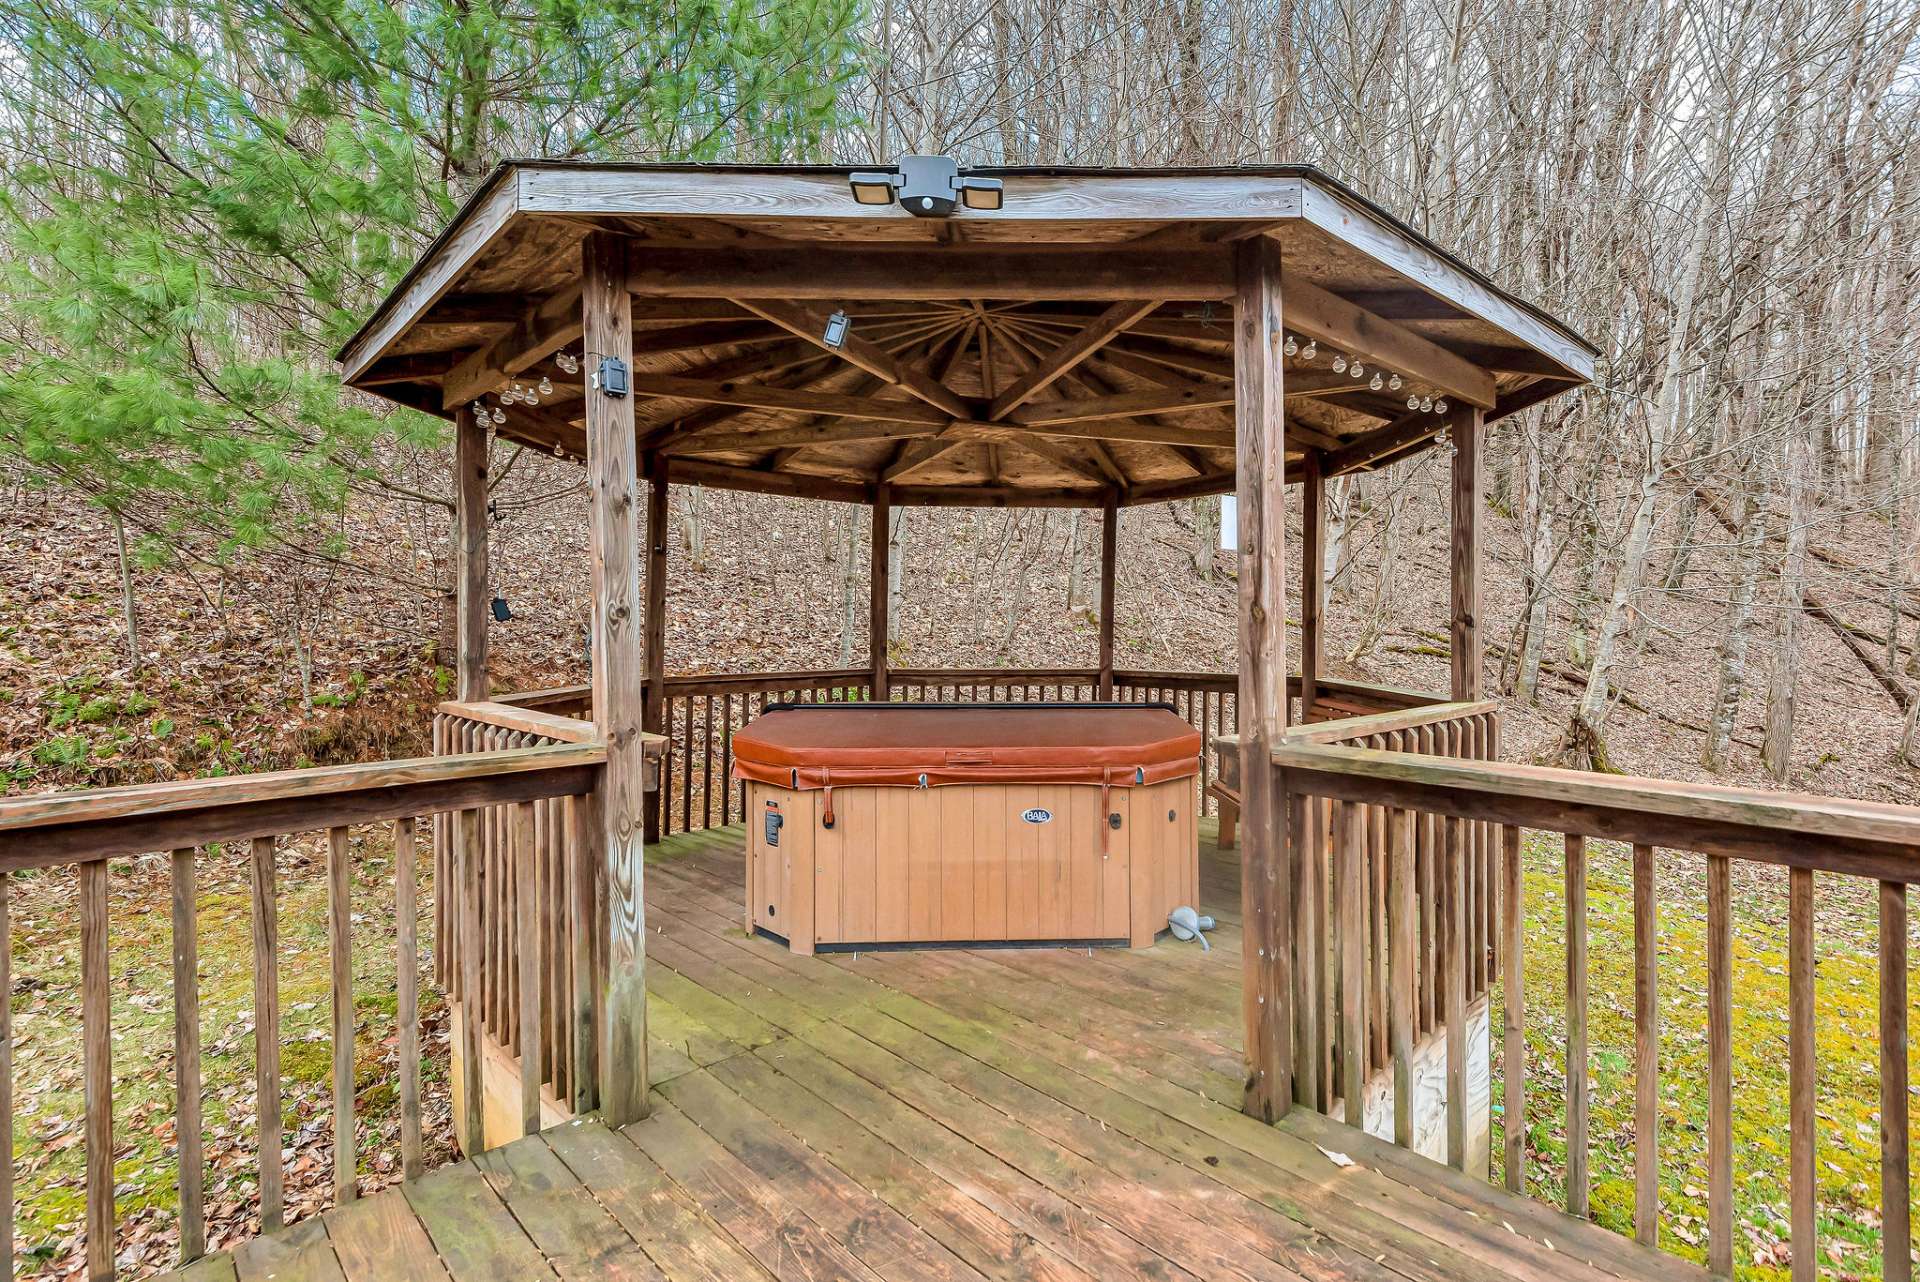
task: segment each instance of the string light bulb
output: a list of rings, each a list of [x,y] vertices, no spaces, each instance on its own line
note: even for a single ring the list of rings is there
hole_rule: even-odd
[[[1297,340],[1294,335],[1288,334],[1283,347],[1284,354],[1288,357],[1293,357],[1298,355],[1300,348]]]
[[[1397,373],[1393,373],[1388,380],[1388,386],[1390,390],[1397,391],[1403,386],[1401,377]]]
[[[1433,406],[1433,401],[1431,397],[1422,397],[1418,408],[1423,412],[1431,410]]]
[[[1409,411],[1417,411],[1419,407],[1419,399],[1417,395],[1409,395],[1406,403]]]
[[[1306,346],[1302,349],[1300,354],[1304,360],[1310,361],[1315,359],[1317,351],[1317,342],[1310,339]]]
[[[491,411],[491,420],[496,426],[504,423],[506,419],[506,415],[502,409],[497,406]]]
[[[537,387],[538,394],[543,397],[552,395],[554,388],[550,378],[543,375]]]
[[[1349,370],[1350,375],[1355,379],[1359,379],[1365,377],[1365,370],[1362,362],[1356,359],[1352,363]]]
[[[1343,373],[1347,367],[1347,361],[1344,355],[1336,354],[1333,359],[1332,363],[1332,367],[1335,373]]]
[[[1434,406],[1434,412],[1438,414],[1445,414],[1448,410],[1448,402],[1443,398],[1435,401]]]
[[[1370,390],[1378,392],[1384,387],[1384,381],[1381,375],[1376,371],[1373,375],[1369,385]]]

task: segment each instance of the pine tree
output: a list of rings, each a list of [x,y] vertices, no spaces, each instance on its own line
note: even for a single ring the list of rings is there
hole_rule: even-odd
[[[440,422],[341,390],[329,356],[487,172],[505,156],[772,161],[809,158],[843,119],[842,92],[857,69],[858,0],[432,0],[396,5],[370,0],[0,0],[0,41],[15,50],[23,73],[0,81],[0,154],[10,157],[0,185],[0,288],[8,300],[0,330],[0,453],[24,462],[31,476],[78,490],[140,531],[149,557],[187,540],[222,551],[273,546],[319,556],[340,550],[317,540],[357,487],[393,486],[391,442],[424,449],[440,441]]]

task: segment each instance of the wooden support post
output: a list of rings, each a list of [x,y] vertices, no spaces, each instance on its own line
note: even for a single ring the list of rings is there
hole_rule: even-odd
[[[646,526],[647,552],[644,625],[645,687],[640,726],[649,733],[664,734],[670,731],[665,682],[665,624],[669,502],[668,461],[664,454],[650,457],[647,469],[648,485]],[[645,840],[650,843],[658,842],[667,820],[664,789],[657,789],[645,802]]]
[[[1099,700],[1111,700],[1114,696],[1114,625],[1118,508],[1118,494],[1110,490],[1103,502],[1101,536],[1099,629]]]
[[[488,565],[487,500],[488,433],[469,405],[455,411],[455,517],[454,546],[456,573],[456,692],[460,701],[485,701],[489,692],[486,672],[488,653],[487,623],[489,607],[487,587]]]
[[[1305,455],[1301,483],[1303,510],[1302,516],[1301,595],[1300,717],[1303,722],[1312,720],[1311,710],[1317,697],[1317,682],[1324,658],[1323,626],[1325,597],[1326,485],[1320,453],[1310,450]]]
[[[1243,1007],[1246,1065],[1244,1112],[1270,1122],[1287,1112],[1293,1098],[1292,875],[1288,858],[1288,804],[1280,794],[1270,751],[1287,724],[1284,588],[1285,581],[1284,372],[1280,245],[1267,237],[1253,237],[1236,245],[1235,368],[1239,585],[1239,660],[1237,694],[1241,737],[1242,813]]]
[[[891,487],[883,483],[875,487],[871,526],[869,652],[871,670],[869,698],[877,703],[889,700],[888,655],[889,620],[888,613],[889,547],[891,512]]]
[[[637,520],[638,479],[632,399],[588,390],[585,408],[588,459],[593,607],[593,714],[607,754],[594,803],[601,822],[596,838],[604,857],[608,928],[599,1064],[602,1113],[609,1125],[622,1126],[647,1115],[647,1073],[643,855],[645,761],[640,738],[644,675],[657,660],[641,636],[640,547]],[[631,364],[632,334],[624,239],[607,233],[593,233],[583,242],[583,344],[589,363],[611,357]],[[648,629],[652,630],[663,611],[650,608],[664,597],[664,579],[656,574],[648,592]],[[656,496],[649,509],[664,517],[665,471],[656,465]],[[649,529],[664,561],[664,519]]]
[[[1471,406],[1462,406],[1449,413],[1449,429],[1455,449],[1452,468],[1451,537],[1451,697],[1455,700],[1476,700],[1482,696],[1483,646],[1479,625],[1481,606],[1481,508],[1484,496],[1483,411]]]

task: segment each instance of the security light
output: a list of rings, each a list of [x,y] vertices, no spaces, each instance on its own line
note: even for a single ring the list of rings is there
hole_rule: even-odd
[[[625,362],[616,357],[608,356],[602,358],[590,379],[592,387],[610,397],[623,398],[630,392],[629,371]]]
[[[829,348],[837,350],[843,346],[847,338],[850,325],[850,317],[842,310],[837,310],[829,316],[825,325],[821,341]]]
[[[951,216],[958,205],[977,210],[997,210],[1003,207],[1003,190],[1001,180],[963,174],[952,157],[911,155],[901,157],[892,171],[860,171],[849,175],[850,187],[857,203],[874,205],[896,201],[911,214],[922,217],[943,218]]]

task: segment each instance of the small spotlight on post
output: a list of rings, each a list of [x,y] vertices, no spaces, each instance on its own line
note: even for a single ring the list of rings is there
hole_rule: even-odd
[[[822,341],[827,347],[837,350],[843,346],[847,338],[850,327],[850,319],[843,310],[837,310],[828,317],[822,336]]]
[[[963,203],[969,209],[992,211],[1000,210],[1003,206],[1003,186],[1001,180],[960,175],[955,181]]]
[[[852,173],[849,177],[850,186],[857,203],[872,205],[891,204],[894,199],[898,175],[890,172],[864,171]]]

